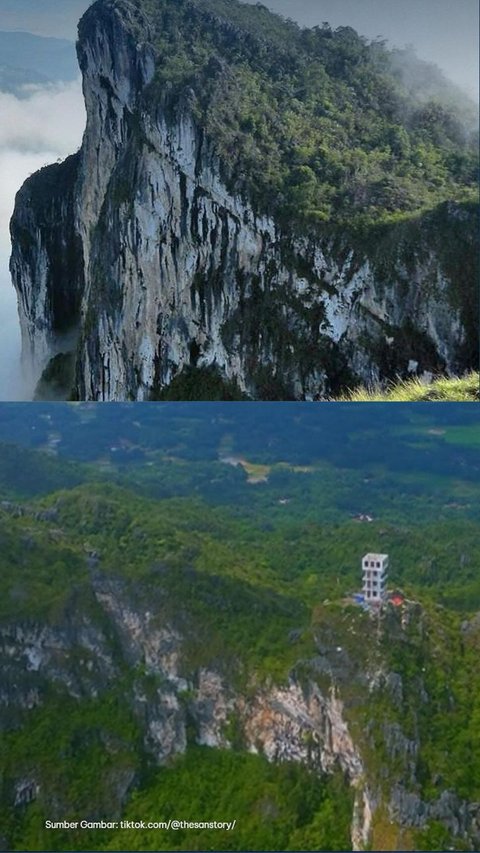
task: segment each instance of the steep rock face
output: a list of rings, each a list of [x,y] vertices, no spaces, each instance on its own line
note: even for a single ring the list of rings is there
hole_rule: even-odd
[[[112,618],[123,650],[131,666],[144,666],[148,677],[157,679],[157,686],[146,691],[142,675],[134,680],[132,692],[123,700],[130,704],[143,729],[145,750],[163,765],[187,749],[187,730],[193,720],[196,743],[228,750],[232,746],[227,735],[228,720],[234,713],[242,730],[244,748],[252,752],[261,752],[272,762],[293,761],[305,764],[321,775],[340,766],[358,793],[352,824],[353,849],[363,849],[369,841],[370,815],[368,810],[359,817],[357,799],[368,797],[363,788],[363,767],[361,758],[352,741],[342,714],[342,704],[335,695],[324,697],[313,683],[303,690],[293,678],[285,688],[259,686],[248,699],[230,685],[220,673],[203,667],[194,672],[185,672],[186,678],[178,678],[178,665],[183,666],[181,659],[182,638],[173,628],[153,628],[150,613],[128,606],[120,595],[101,592],[97,596]],[[48,630],[35,626],[20,625],[3,631],[0,637],[0,659],[3,671],[5,660],[16,661],[16,681],[37,682],[39,689],[23,696],[6,680],[0,699],[9,716],[0,717],[0,726],[9,729],[16,714],[43,704],[47,683],[53,681],[75,699],[97,696],[101,689],[96,672],[87,660],[93,636],[104,686],[121,674],[120,660],[111,647],[105,655],[109,639],[92,624],[85,623],[80,633],[54,629]],[[43,791],[41,775],[35,773],[33,767],[31,775],[12,779],[11,801],[17,807],[49,794]],[[111,804],[116,812],[135,778],[131,771],[119,786],[118,800]],[[156,653],[166,644],[171,652],[166,656]],[[117,622],[117,617],[127,617],[127,622]]]
[[[258,682],[253,673],[245,690],[219,666],[208,663],[192,666],[186,651],[188,643],[180,623],[162,615],[161,597],[149,596],[148,602],[129,584],[101,574],[95,566],[91,571],[91,598],[85,596],[56,624],[21,621],[0,626],[0,668],[3,674],[0,692],[0,730],[9,732],[57,695],[61,704],[67,696],[81,703],[97,699],[123,678],[122,704],[130,708],[139,725],[145,751],[158,765],[169,764],[174,757],[185,752],[190,738],[199,744],[222,749],[239,748],[264,755],[270,762],[300,762],[322,777],[339,769],[353,790],[351,837],[353,850],[368,849],[377,807],[384,806],[396,826],[421,829],[431,821],[440,821],[471,850],[479,843],[480,807],[446,790],[434,801],[425,802],[415,791],[414,761],[420,744],[407,738],[399,726],[386,727],[385,743],[393,763],[380,782],[370,771],[363,738],[359,740],[349,722],[348,683],[359,677],[371,694],[394,681],[390,673],[356,673],[348,654],[324,646],[322,656],[330,671],[330,688],[317,681],[318,661],[310,661],[310,677],[292,671],[286,683]],[[19,807],[38,798],[56,813],[40,771],[33,761],[8,780],[10,802]],[[135,780],[135,768],[126,766],[116,772],[111,810],[119,815]]]
[[[11,267],[20,305],[24,360],[37,374],[60,349],[75,349],[76,375],[73,392],[78,399],[147,399],[169,384],[183,368],[213,366],[253,397],[269,396],[272,383],[277,396],[310,399],[360,378],[366,382],[405,373],[408,369],[458,371],[473,364],[476,342],[472,305],[475,301],[474,280],[469,269],[465,286],[455,279],[463,261],[473,253],[475,226],[463,228],[467,235],[447,262],[429,235],[429,224],[417,223],[413,247],[408,245],[401,225],[384,230],[370,249],[347,238],[298,239],[281,232],[276,221],[256,214],[249,202],[229,191],[212,145],[193,116],[191,92],[173,106],[154,83],[156,57],[149,40],[149,24],[130,3],[101,0],[88,11],[80,26],[79,56],[87,110],[87,126],[80,155],[66,167],[54,189],[48,168],[26,183],[18,197],[12,224],[13,248]],[[435,214],[447,233],[467,213],[452,203]],[[75,337],[66,343],[61,336],[67,327]]]
[[[329,774],[339,766],[355,791],[351,830],[352,850],[366,849],[370,839],[373,803],[366,783],[365,768],[360,752],[353,741],[345,719],[343,705],[332,686],[328,696],[324,696],[313,681],[303,688],[292,678],[287,688],[274,688],[266,693],[260,693],[244,711],[246,717],[244,728],[246,742],[250,751],[261,751],[271,761],[297,761]]]
[[[76,345],[79,312],[84,283],[82,244],[74,225],[75,191],[80,156],[74,154],[62,163],[45,168],[31,177],[18,194],[15,219],[12,223],[12,239],[15,245],[11,266],[13,281],[17,291],[22,339],[22,357],[25,370],[29,378],[38,379],[42,367],[57,354]]]

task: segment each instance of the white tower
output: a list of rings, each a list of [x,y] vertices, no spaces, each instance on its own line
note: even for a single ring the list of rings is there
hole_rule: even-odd
[[[389,556],[386,554],[381,554],[369,553],[364,556],[362,561],[363,579],[363,591],[365,602],[370,603],[381,603],[385,598],[385,587],[389,562]]]

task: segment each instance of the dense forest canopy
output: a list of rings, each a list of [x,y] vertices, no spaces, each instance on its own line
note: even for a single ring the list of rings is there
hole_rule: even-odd
[[[215,671],[248,700],[254,686],[286,685],[292,673],[300,685],[312,678],[325,695],[338,688],[350,730],[362,753],[368,778],[382,796],[409,770],[412,790],[425,803],[447,803],[449,796],[479,801],[478,656],[480,592],[479,497],[480,435],[475,408],[452,404],[355,406],[192,404],[154,405],[4,405],[0,424],[0,629],[3,634],[0,770],[0,830],[10,850],[104,849],[349,850],[353,793],[343,772],[319,773],[292,761],[269,763],[263,754],[248,754],[234,713],[225,722],[230,749],[201,746],[191,715],[184,753],[158,767],[144,741],[145,718],[169,706],[162,693],[172,687],[147,659],[135,660],[135,637],[148,613],[155,615],[147,630],[173,628],[181,638],[181,674],[190,680],[178,693],[178,704],[190,712],[199,667]],[[391,554],[390,584],[409,596],[407,626],[390,604],[381,627],[347,597],[360,587],[360,557],[375,547]],[[111,819],[113,812],[130,820],[238,818],[239,832],[197,834],[159,830],[46,831],[45,820],[88,816]],[[373,849],[454,850],[474,849],[439,817],[395,840],[398,829],[379,806],[374,818]],[[14,807],[9,793],[19,780],[38,789],[36,800]],[[381,666],[390,674],[393,687],[373,685],[367,678]],[[39,662],[50,649],[54,637],[53,677]],[[27,688],[36,699],[32,706],[14,704]],[[326,660],[333,668],[332,683],[322,667]]]
[[[389,50],[383,40],[369,41],[347,25],[332,29],[328,23],[306,30],[271,13],[261,4],[254,6],[228,0],[136,0],[138,36],[153,41],[156,52],[156,76],[146,96],[145,108],[155,109],[159,100],[173,109],[183,109],[187,103],[213,144],[230,187],[254,201],[259,211],[275,214],[285,224],[294,221],[303,227],[328,222],[359,224],[409,217],[451,199],[462,201],[475,198],[478,157],[475,106],[433,66],[419,60],[409,51]],[[89,12],[80,26],[88,27]]]
[[[304,578],[306,600],[309,595],[308,567],[316,561],[315,552],[329,539],[331,526],[340,526],[347,585],[356,578],[355,554],[388,525],[398,553],[398,579],[429,589],[435,598],[470,609],[480,605],[480,585],[475,560],[460,566],[458,552],[475,539],[479,517],[478,482],[480,469],[478,419],[474,406],[433,404],[419,413],[417,405],[377,405],[372,419],[372,405],[336,404],[320,408],[307,404],[166,404],[142,408],[125,403],[99,409],[93,405],[68,404],[7,407],[0,425],[0,497],[23,499],[74,489],[61,500],[73,523],[81,506],[91,517],[97,534],[109,536],[97,506],[103,499],[115,514],[125,500],[125,516],[122,512],[109,549],[116,549],[115,539],[125,525],[135,527],[134,516],[149,514],[148,504],[136,506],[132,492],[143,499],[165,501],[165,520],[173,510],[180,512],[188,535],[210,506],[222,528],[228,516],[235,520],[233,528],[225,527],[224,539],[241,539],[248,528],[253,551],[269,562],[273,550],[276,570],[298,583]],[[324,593],[336,579],[336,559],[321,582]],[[90,506],[88,482],[101,490]],[[356,515],[371,515],[372,526],[357,523]],[[290,540],[293,533],[298,563],[291,561]],[[424,567],[418,572],[418,560],[412,557],[417,547]],[[424,543],[425,525],[432,531],[431,541]],[[122,548],[136,548],[134,536],[127,547],[128,535]],[[205,502],[203,510],[195,502]]]

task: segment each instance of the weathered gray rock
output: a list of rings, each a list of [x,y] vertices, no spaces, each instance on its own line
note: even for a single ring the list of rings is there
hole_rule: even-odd
[[[266,374],[283,396],[312,399],[358,378],[366,382],[407,373],[414,360],[419,372],[441,370],[455,373],[470,365],[475,346],[474,310],[468,287],[458,286],[454,269],[464,269],[465,251],[475,257],[475,225],[466,224],[464,244],[452,247],[459,257],[446,267],[430,234],[435,233],[435,213],[420,228],[408,264],[402,256],[402,238],[393,231],[370,254],[346,235],[341,241],[329,238],[305,239],[282,233],[274,220],[257,214],[248,201],[229,192],[213,148],[193,116],[191,92],[168,110],[161,95],[152,103],[149,86],[155,73],[155,55],[149,40],[148,24],[127,0],[115,3],[106,0],[87,11],[80,28],[79,54],[87,111],[87,124],[81,151],[61,165],[47,168],[26,182],[18,196],[12,224],[13,251],[11,269],[19,300],[25,368],[37,376],[54,356],[69,351],[75,352],[75,377],[64,376],[78,398],[98,400],[145,399],[164,388],[185,366],[214,367],[254,397],[262,395]],[[464,214],[462,207],[451,204],[439,214],[445,231]]]
[[[122,700],[137,721],[148,760],[164,765],[186,750],[189,739],[206,746],[224,749],[241,746],[252,753],[262,753],[270,762],[297,762],[321,776],[340,770],[355,794],[351,828],[352,850],[368,849],[377,807],[387,807],[390,819],[403,828],[424,829],[432,821],[439,821],[470,850],[480,844],[480,804],[465,801],[453,791],[439,789],[439,798],[426,802],[420,797],[416,769],[423,745],[413,735],[408,738],[398,722],[368,720],[364,732],[351,722],[352,683],[363,692],[366,702],[373,701],[377,690],[384,700],[386,685],[394,700],[402,701],[398,676],[383,669],[379,658],[372,672],[355,672],[351,655],[341,653],[327,630],[316,645],[321,654],[311,661],[302,661],[283,685],[261,680],[252,672],[246,689],[240,689],[228,672],[213,664],[188,664],[188,624],[165,608],[161,587],[147,595],[126,582],[98,571],[88,574],[93,596],[86,610],[73,607],[54,624],[22,622],[0,626],[0,729],[12,729],[20,716],[41,706],[51,690],[80,702],[97,698],[123,678]],[[47,794],[33,766],[28,774],[20,771],[11,782],[10,800],[20,807]],[[113,811],[118,814],[136,780],[135,769],[125,765],[112,780]],[[374,750],[380,736],[385,765],[374,771],[367,752]],[[114,736],[101,734],[106,750],[114,753],[118,746]],[[61,804],[55,803],[51,813],[61,814]],[[331,666],[318,666],[319,657]]]
[[[480,842],[480,827],[479,823],[480,809],[480,803],[468,803],[450,790],[442,791],[437,799],[426,803],[415,793],[406,791],[402,786],[394,786],[389,806],[389,812],[392,819],[402,825],[411,827],[424,828],[432,821],[438,821],[444,824],[453,837],[462,838],[471,845],[470,849],[477,849]]]

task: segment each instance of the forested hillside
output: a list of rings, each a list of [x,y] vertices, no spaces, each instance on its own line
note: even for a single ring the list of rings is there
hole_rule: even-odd
[[[0,452],[0,569],[1,775],[0,820],[2,844],[9,850],[287,849],[475,850],[478,840],[480,686],[477,672],[480,596],[479,496],[480,438],[475,407],[434,405],[428,407],[377,405],[352,407],[192,405],[154,406],[10,406],[3,409]],[[374,549],[391,555],[390,588],[405,597],[400,607],[387,603],[380,615],[364,611],[350,596],[361,588],[361,556]],[[237,820],[236,829],[195,831],[120,827],[119,820]],[[108,820],[117,826],[48,830],[44,820]]]
[[[390,51],[381,41],[369,42],[350,27],[303,29],[259,6],[225,0],[96,0],[81,19],[77,47],[87,111],[87,126],[81,149],[64,163],[41,169],[19,191],[12,223],[12,275],[19,297],[24,359],[29,371],[41,380],[36,393],[42,399],[109,400],[213,399],[314,400],[337,397],[353,387],[379,385],[401,378],[461,375],[478,367],[478,207],[477,200],[478,142],[477,109],[435,69],[405,51]]]
[[[389,51],[383,41],[370,42],[349,26],[332,29],[327,23],[308,31],[271,14],[264,6],[250,6],[228,0],[184,0],[180,2],[136,0],[135,4],[152,29],[157,58],[156,73],[147,97],[154,105],[163,100],[172,107],[185,97],[207,136],[213,140],[232,190],[244,194],[259,211],[275,215],[284,226],[334,222],[349,226],[386,222],[429,209],[446,200],[476,201],[478,137],[475,106],[436,69],[406,51]],[[84,31],[89,25],[89,14],[82,21]],[[138,33],[146,31],[142,21]]]

